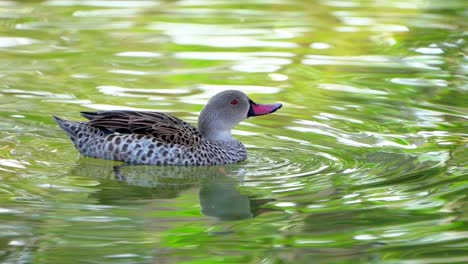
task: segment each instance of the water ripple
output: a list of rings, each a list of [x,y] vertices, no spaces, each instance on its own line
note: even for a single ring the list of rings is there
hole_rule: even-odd
[[[465,254],[466,158],[466,99],[468,66],[466,56],[466,1],[419,1],[267,0],[233,2],[228,0],[130,1],[47,0],[43,1],[0,1],[3,34],[0,38],[1,65],[0,110],[0,229],[5,250],[0,251],[2,261],[12,263],[40,261],[46,263],[66,263],[78,259],[84,262],[150,262],[155,259],[168,263],[191,262],[228,262],[309,263],[311,259],[334,263],[371,262],[463,262]],[[280,102],[285,106],[275,114],[250,119],[236,127],[232,134],[247,146],[248,159],[237,164],[203,167],[133,166],[117,162],[81,157],[51,118],[53,114],[80,121],[79,111],[125,109],[169,112],[195,125],[199,110],[213,94],[226,89],[241,89],[259,103]]]
[[[289,39],[298,35],[303,30],[293,29],[284,29],[274,30],[259,28],[241,28],[230,25],[191,24],[179,23],[168,23],[158,22],[147,27],[151,30],[163,31],[172,38],[172,42],[182,45],[196,45],[216,47],[262,47],[293,48],[298,46],[295,43],[282,41],[272,41],[276,39]],[[209,38],[209,43],[205,40]]]
[[[5,48],[18,46],[29,45],[33,44],[38,42],[38,40],[33,39],[29,38],[19,37],[0,37],[0,48]]]
[[[48,0],[44,2],[44,5],[53,6],[75,6],[79,5],[83,6],[102,7],[125,8],[146,8],[153,7],[158,5],[158,1],[137,0],[127,1],[97,0]]]
[[[302,63],[308,65],[335,65],[359,67],[378,68],[385,68],[404,69],[406,68],[414,70],[439,70],[438,65],[444,64],[442,57],[434,55],[426,55],[406,57],[404,58],[380,56],[373,56],[369,55],[361,56],[336,56],[314,55],[306,55],[305,59],[302,60]]]

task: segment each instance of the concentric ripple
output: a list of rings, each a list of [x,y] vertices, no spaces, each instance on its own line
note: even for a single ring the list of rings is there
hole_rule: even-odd
[[[256,143],[254,146],[248,145],[247,147],[249,155],[247,161],[241,165],[245,171],[245,176],[242,185],[268,190],[274,193],[281,193],[281,196],[306,192],[314,189],[318,191],[322,189],[327,189],[331,187],[329,178],[342,173],[345,171],[354,170],[360,166],[358,160],[332,148],[322,145],[315,145],[303,140],[290,137],[276,136],[267,136],[265,142]]]

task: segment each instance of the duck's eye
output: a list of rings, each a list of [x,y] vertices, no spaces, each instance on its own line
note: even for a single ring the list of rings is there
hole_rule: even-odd
[[[231,105],[237,105],[239,103],[238,100],[235,99],[231,101]]]

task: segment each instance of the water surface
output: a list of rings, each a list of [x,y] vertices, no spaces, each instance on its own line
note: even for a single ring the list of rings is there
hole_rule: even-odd
[[[468,5],[464,0],[440,1],[338,1],[263,0],[257,1],[84,1],[51,0],[47,1],[0,1],[0,260],[4,263],[357,263],[468,263],[467,195],[468,67],[467,25]],[[64,134],[50,118],[54,114],[69,119],[80,119],[78,111],[125,109],[162,111],[195,123],[202,105],[214,94],[225,89],[241,89],[259,103],[282,102],[285,106],[275,114],[250,119],[235,128],[234,135],[247,146],[250,155],[246,161],[235,165],[196,168],[185,167],[129,166],[116,162],[80,157]]]

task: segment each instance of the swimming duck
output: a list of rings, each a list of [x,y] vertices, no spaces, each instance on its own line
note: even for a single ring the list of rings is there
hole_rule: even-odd
[[[246,160],[247,154],[244,145],[231,136],[231,130],[239,123],[249,117],[272,113],[282,107],[280,103],[260,105],[255,103],[241,91],[233,90],[227,90],[214,95],[202,109],[198,121],[198,129],[190,124],[176,117],[158,112],[121,110],[116,110],[92,112],[81,112],[82,117],[88,118],[88,122],[74,122],[62,119],[56,116],[53,117],[58,124],[66,133],[81,154],[89,157],[121,161],[130,164],[167,165],[179,165],[192,166],[215,165],[234,163]]]

